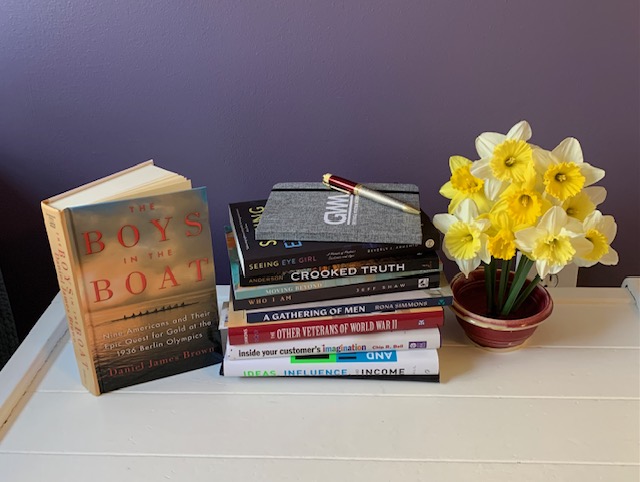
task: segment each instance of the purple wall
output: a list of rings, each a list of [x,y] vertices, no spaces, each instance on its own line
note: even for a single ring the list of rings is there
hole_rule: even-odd
[[[474,139],[483,130],[505,131],[521,118],[533,124],[534,142],[550,149],[569,134],[581,140],[586,160],[608,171],[601,184],[610,191],[602,210],[615,216],[619,227],[614,247],[620,251],[620,266],[582,269],[578,284],[618,286],[625,275],[638,274],[639,200],[640,11],[637,0],[586,2],[581,0],[505,1],[299,1],[84,1],[4,0],[0,5],[0,201],[7,207],[0,237],[0,262],[23,336],[57,289],[38,204],[41,199],[149,158],[170,169],[178,170],[209,189],[218,282],[228,282],[222,229],[228,202],[266,197],[272,184],[287,180],[316,180],[329,171],[363,180],[416,182],[421,188],[423,208],[431,215],[447,209],[437,190],[448,178],[448,157],[455,153],[475,158]]]

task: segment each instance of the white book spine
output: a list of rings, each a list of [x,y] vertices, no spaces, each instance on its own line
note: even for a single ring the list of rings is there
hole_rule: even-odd
[[[225,356],[230,360],[240,360],[257,358],[284,357],[294,355],[314,355],[330,353],[346,353],[364,351],[402,350],[413,350],[436,349],[441,346],[441,336],[438,328],[424,328],[426,329],[407,330],[392,332],[382,332],[357,335],[279,341],[246,345],[231,345],[227,344]]]
[[[225,376],[244,377],[258,377],[281,376],[301,377],[310,376],[320,377],[325,376],[374,375],[434,375],[439,374],[439,363],[437,350],[414,350],[400,351],[392,350],[373,352],[360,352],[317,355],[268,358],[239,360],[225,359],[223,367]]]

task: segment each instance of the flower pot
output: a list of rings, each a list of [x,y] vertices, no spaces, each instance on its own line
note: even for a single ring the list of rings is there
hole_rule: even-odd
[[[550,295],[546,289],[539,285],[534,288],[527,300],[515,311],[503,318],[492,317],[487,315],[487,309],[484,270],[479,269],[470,273],[467,279],[463,273],[459,273],[450,281],[454,299],[451,308],[467,336],[476,344],[482,347],[499,350],[505,350],[518,348],[529,338],[540,324],[549,317],[553,308],[553,303]]]

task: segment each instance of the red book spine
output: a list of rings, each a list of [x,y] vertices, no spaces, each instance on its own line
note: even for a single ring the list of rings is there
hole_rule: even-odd
[[[245,326],[228,328],[228,340],[231,345],[242,345],[275,341],[336,336],[347,336],[353,334],[362,334],[379,332],[441,327],[444,321],[444,310],[440,308],[430,311],[394,314],[390,313],[369,314],[335,319],[330,319],[277,323],[248,324]]]

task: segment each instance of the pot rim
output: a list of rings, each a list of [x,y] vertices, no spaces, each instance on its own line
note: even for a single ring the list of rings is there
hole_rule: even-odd
[[[521,320],[510,320],[494,319],[480,315],[474,315],[477,317],[482,316],[482,318],[495,320],[495,323],[484,322],[463,313],[458,310],[456,305],[454,303],[451,307],[457,317],[458,317],[466,322],[481,328],[486,328],[498,331],[521,331],[535,328],[544,322],[548,317],[548,315],[544,316],[541,320],[536,323],[522,325],[517,325],[515,326],[506,324],[503,322],[512,321],[523,321]],[[539,313],[543,313],[547,310],[544,310]]]
[[[468,309],[456,299],[455,294],[456,290],[454,288],[454,298],[451,307],[454,312],[458,317],[466,322],[481,328],[487,328],[498,331],[521,331],[535,328],[545,321],[551,314],[553,310],[553,300],[549,292],[545,287],[538,285],[531,294],[535,293],[543,299],[543,305],[541,310],[536,314],[523,318],[517,319],[495,318],[477,313]],[[452,280],[451,286],[464,282],[473,283],[484,283],[484,274],[481,269],[471,273],[468,279],[460,272],[456,274]]]

